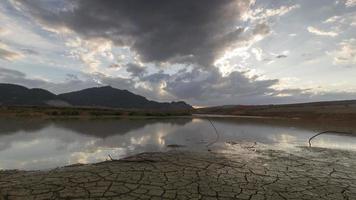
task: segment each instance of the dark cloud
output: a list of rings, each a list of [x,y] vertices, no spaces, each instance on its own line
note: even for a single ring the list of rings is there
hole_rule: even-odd
[[[126,65],[126,71],[130,73],[132,77],[141,77],[146,73],[147,73],[146,69],[144,67],[137,65],[139,64],[132,63],[130,63]]]
[[[184,99],[194,105],[214,105],[229,104],[265,104],[288,103],[292,103],[316,101],[335,100],[352,99],[356,97],[356,93],[344,91],[342,92],[329,92],[317,93],[310,89],[300,89],[294,88],[290,89],[274,89],[274,85],[279,84],[279,79],[271,79],[263,80],[260,76],[249,77],[246,73],[234,72],[224,77],[216,70],[192,69],[194,70],[182,70],[175,74],[170,75],[163,72],[164,71],[142,77],[140,80],[152,89],[149,91],[142,88],[135,88],[135,92],[153,99],[159,99],[163,97],[159,94],[162,81],[166,83],[163,89],[170,94],[172,99],[163,99],[165,100]]]
[[[279,80],[259,80],[255,77],[249,77],[243,72],[233,72],[227,76],[222,76],[218,69],[212,66],[214,61],[223,53],[231,48],[236,48],[244,42],[253,41],[255,35],[265,36],[271,32],[269,25],[265,23],[258,24],[252,29],[248,31],[240,26],[240,18],[248,9],[252,0],[199,0],[154,0],[150,1],[134,0],[127,1],[119,0],[98,1],[94,0],[80,0],[72,1],[72,6],[68,6],[68,9],[55,9],[43,2],[39,3],[27,0],[19,0],[35,19],[48,28],[54,29],[64,27],[73,31],[85,38],[105,38],[111,40],[117,46],[128,46],[137,53],[142,62],[153,62],[159,66],[163,63],[167,64],[178,63],[193,64],[191,70],[184,69],[174,74],[167,74],[162,71],[149,75],[146,69],[135,63],[130,63],[125,66],[131,77],[136,77],[136,81],[100,75],[95,76],[101,83],[111,85],[115,87],[127,89],[153,99],[162,99],[162,91],[173,99],[183,99],[192,102],[196,102],[213,99],[235,99],[246,96],[257,96],[264,97],[274,93],[273,85],[277,84]],[[114,64],[110,68],[120,67],[120,65]],[[138,82],[140,87],[134,87]]]
[[[248,78],[246,74],[239,72],[233,72],[227,76],[222,77],[220,73],[217,69],[205,71],[199,69],[195,69],[190,72],[183,72],[173,75],[172,79],[167,82],[167,90],[174,95],[183,99],[193,99],[197,100],[212,99],[225,99],[246,96],[267,95],[275,90],[270,87],[278,83],[278,80],[257,80],[257,77]]]
[[[115,63],[111,64],[110,63],[109,68],[117,68],[121,67],[119,64]]]
[[[291,98],[297,101],[309,100],[312,96],[315,100],[325,98],[320,95],[316,97],[311,93],[305,90],[294,89],[282,90],[274,88],[280,82],[276,79],[263,79],[257,76],[251,77],[245,72],[233,72],[225,76],[216,68],[212,66],[214,61],[218,58],[227,50],[252,43],[259,39],[255,35],[264,36],[269,35],[272,31],[268,23],[259,21],[258,24],[249,24],[252,28],[240,28],[247,24],[240,22],[241,15],[245,13],[253,0],[152,0],[148,1],[140,0],[101,0],[47,1],[16,0],[23,4],[22,8],[44,26],[56,30],[68,29],[80,35],[82,39],[104,38],[112,41],[115,46],[123,46],[128,47],[138,55],[138,60],[145,64],[153,64],[158,67],[179,63],[190,67],[171,74],[160,71],[153,74],[136,63],[130,63],[126,65],[112,64],[110,68],[124,67],[130,74],[132,78],[123,78],[100,74],[86,74],[84,79],[79,77],[67,77],[67,83],[50,83],[38,80],[27,79],[24,74],[15,75],[10,73],[0,79],[15,80],[28,86],[38,85],[56,92],[63,92],[101,85],[110,85],[117,88],[126,89],[154,100],[161,100],[165,98],[172,100],[182,99],[194,104],[202,105],[231,104],[252,104],[274,102],[292,102]],[[284,58],[288,55],[272,55],[276,58]],[[346,97],[346,93],[337,95]]]
[[[266,23],[259,23],[261,24],[257,24],[254,29],[253,32],[254,35],[268,35],[270,32],[271,31],[269,25]]]
[[[281,58],[287,58],[289,56],[282,54],[281,55],[277,55],[276,58],[280,59]]]
[[[182,58],[189,58],[189,61],[193,61],[204,66],[211,65],[212,61],[227,47],[235,42],[239,37],[243,29],[237,27],[241,15],[249,8],[251,0],[239,0],[235,1],[229,0],[178,0],[153,0],[149,1],[135,0],[107,0],[103,1],[91,0],[77,0],[70,2],[73,4],[66,9],[49,9],[49,6],[43,1],[17,0],[25,6],[28,12],[43,24],[52,28],[65,27],[78,33],[85,37],[90,38],[102,37],[109,39],[119,46],[124,45],[129,46],[138,53],[142,61],[147,62],[153,62],[170,61]],[[261,24],[256,27],[256,32],[263,33],[269,31],[266,24]]]
[[[259,76],[252,77],[248,77],[246,73],[242,72],[233,72],[226,76],[222,76],[218,69],[214,68],[208,69],[200,68],[195,68],[191,70],[184,69],[176,73],[170,75],[163,72],[163,71],[143,77],[139,79],[152,88],[160,88],[162,89],[176,99],[184,99],[193,104],[203,105],[208,105],[217,104],[222,101],[231,103],[233,102],[238,103],[240,98],[251,98],[258,97],[258,99],[264,99],[278,92],[271,87],[279,82],[275,79],[269,80],[259,80]],[[164,82],[164,88],[160,83]],[[156,89],[153,91],[160,91]],[[247,101],[240,103],[246,103]]]
[[[170,77],[171,76],[165,73],[162,70],[157,73],[151,74],[141,78],[140,80],[143,81],[153,83],[158,83],[162,81],[169,80]]]

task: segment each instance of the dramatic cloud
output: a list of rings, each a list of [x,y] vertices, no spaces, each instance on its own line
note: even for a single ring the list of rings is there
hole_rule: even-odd
[[[73,31],[86,38],[103,38],[110,39],[116,46],[130,46],[133,50],[139,54],[141,60],[145,62],[164,62],[183,57],[189,58],[189,61],[205,66],[211,65],[216,57],[227,47],[232,45],[240,36],[242,29],[234,27],[243,13],[248,9],[252,1],[248,0],[233,1],[227,0],[212,0],[207,3],[203,0],[182,0],[178,1],[156,0],[148,2],[143,2],[139,0],[132,0],[128,1],[118,0],[99,1],[93,0],[81,0],[73,1],[71,5],[66,4],[67,8],[59,9],[49,9],[45,2],[41,1],[32,2],[34,1],[21,0],[20,2],[25,10],[29,12],[39,21],[44,25],[52,29]]]
[[[274,103],[305,101],[319,98],[332,98],[339,94],[346,97],[346,93],[354,94],[352,90],[336,92],[339,88],[352,88],[356,83],[351,75],[354,71],[352,67],[344,68],[351,71],[332,71],[336,66],[351,66],[355,64],[354,56],[355,44],[352,38],[355,31],[355,10],[354,1],[346,0],[335,2],[320,0],[311,1],[303,0],[296,4],[290,1],[220,0],[154,0],[150,1],[136,0],[77,0],[69,1],[53,0],[49,1],[7,0],[0,3],[0,41],[6,45],[0,46],[0,65],[7,68],[1,71],[0,82],[10,82],[32,87],[41,87],[57,93],[97,86],[110,85],[117,88],[126,89],[154,100],[166,101],[183,100],[195,105]],[[343,80],[347,76],[344,86],[331,87],[330,76],[335,80]],[[288,84],[284,80],[292,74],[299,80]],[[328,90],[322,97],[318,88],[325,85]],[[307,31],[299,27],[307,27]],[[18,69],[22,72],[17,71],[9,69]]]
[[[188,0],[176,1],[157,0],[147,3],[135,0],[131,1],[110,1],[78,0],[69,5],[65,3],[66,9],[51,9],[44,2],[38,3],[22,0],[20,6],[24,11],[28,12],[48,30],[62,30],[66,33],[73,32],[81,36],[67,41],[66,45],[72,48],[71,55],[87,64],[93,72],[99,67],[102,57],[113,58],[112,51],[113,46],[122,47],[128,47],[139,56],[132,61],[123,65],[115,63],[109,65],[109,69],[117,69],[123,67],[136,81],[129,87],[140,94],[148,95],[156,99],[164,96],[179,99],[184,99],[197,102],[206,98],[225,98],[241,96],[271,94],[276,92],[270,87],[279,80],[259,80],[255,77],[249,77],[241,71],[230,71],[224,76],[214,65],[214,61],[224,56],[225,60],[247,50],[254,44],[272,32],[268,22],[260,22],[253,25],[253,29],[247,30],[239,26],[242,22],[242,17],[255,2],[248,0],[233,1],[227,0],[212,0],[207,4],[203,0],[192,1]],[[159,66],[164,63],[191,65],[193,70],[184,70],[170,75],[163,72],[147,74],[147,69],[138,63],[154,63]],[[266,17],[282,16],[298,6],[282,7],[274,11],[266,10]],[[127,83],[120,82],[119,86],[114,77],[108,82],[108,74],[98,80],[102,84],[114,84],[121,88]]]
[[[307,29],[310,33],[321,36],[326,36],[335,37],[339,34],[338,33],[331,31],[324,31],[311,26],[310,25]]]

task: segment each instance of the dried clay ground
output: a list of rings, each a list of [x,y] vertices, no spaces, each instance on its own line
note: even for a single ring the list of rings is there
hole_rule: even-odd
[[[0,199],[6,200],[15,199],[29,200],[34,199],[122,199],[126,200],[133,199],[249,199],[253,200],[262,199],[278,200],[291,199],[299,200],[304,199],[356,199],[356,153],[347,151],[332,150],[302,147],[292,151],[286,151],[266,148],[261,145],[253,145],[241,143],[231,143],[229,151],[191,152],[178,150],[156,153],[145,153],[124,159],[86,165],[76,165],[44,171],[21,171],[13,170],[0,172]]]

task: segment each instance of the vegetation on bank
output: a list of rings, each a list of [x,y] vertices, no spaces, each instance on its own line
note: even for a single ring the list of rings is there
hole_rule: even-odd
[[[59,107],[37,106],[0,106],[0,116],[4,116],[9,117],[9,116],[18,117],[27,117],[31,116],[36,117],[119,117],[142,116],[148,117],[153,116],[161,117],[176,116],[187,116],[191,115],[191,110],[185,110],[181,109],[171,110],[159,109],[155,110],[131,109],[118,109],[102,108],[80,107]]]
[[[0,117],[2,116],[6,117],[11,116],[22,116],[65,117],[136,117],[158,117],[181,116],[189,116],[193,114],[206,114],[229,115],[275,118],[294,118],[315,120],[320,119],[345,120],[356,120],[356,101],[334,101],[332,102],[321,102],[298,104],[274,105],[253,105],[245,106],[241,105],[235,106],[221,106],[196,109],[172,109],[168,108],[154,109],[125,109],[98,107],[65,107],[43,106],[0,106]]]

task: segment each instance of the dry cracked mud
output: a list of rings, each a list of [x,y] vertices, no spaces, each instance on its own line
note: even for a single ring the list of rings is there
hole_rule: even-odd
[[[31,200],[50,199],[123,199],[127,200],[132,199],[248,199],[252,200],[265,199],[277,200],[282,199],[356,199],[356,156],[354,152],[346,152],[334,150],[303,148],[294,153],[278,150],[245,147],[228,152],[217,152],[213,151],[204,153],[181,151],[173,151],[157,153],[145,153],[124,159],[86,165],[76,165],[44,171],[23,171],[11,170],[0,172],[0,199],[4,200],[17,199]]]

